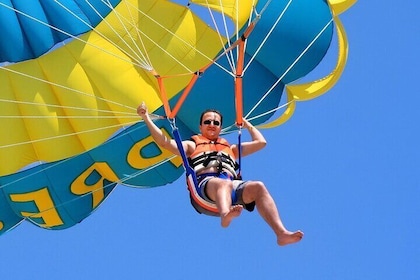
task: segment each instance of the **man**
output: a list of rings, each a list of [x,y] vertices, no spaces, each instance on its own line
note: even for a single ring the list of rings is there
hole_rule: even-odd
[[[221,220],[222,227],[228,227],[233,219],[240,215],[244,207],[249,211],[253,210],[255,206],[262,217],[273,230],[277,237],[277,243],[282,246],[294,243],[300,241],[303,236],[303,232],[299,231],[292,232],[287,230],[284,226],[281,220],[275,203],[268,191],[263,182],[257,181],[248,181],[234,180],[236,176],[233,165],[225,162],[230,162],[229,157],[234,161],[238,156],[238,149],[237,145],[230,145],[224,148],[226,159],[223,164],[215,164],[216,160],[211,159],[203,165],[203,161],[192,166],[196,172],[201,194],[216,204]],[[214,110],[207,110],[201,114],[199,127],[201,134],[196,140],[186,140],[182,142],[185,153],[193,162],[198,149],[208,149],[221,143],[226,140],[219,137],[222,125],[222,115],[218,112]],[[156,143],[161,147],[168,150],[174,154],[179,155],[179,151],[176,144],[175,140],[167,138],[158,127],[154,124],[149,115],[144,101],[137,109],[137,113],[142,117],[152,136]],[[263,135],[250,123],[244,119],[243,125],[250,133],[252,140],[241,144],[241,155],[244,156],[251,154],[265,147],[266,141]],[[201,138],[209,141],[205,143],[199,143]],[[233,203],[232,198],[236,196],[237,201]],[[203,148],[201,144],[208,147]]]

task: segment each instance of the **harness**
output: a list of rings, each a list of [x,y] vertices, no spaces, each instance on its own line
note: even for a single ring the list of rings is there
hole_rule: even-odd
[[[223,170],[224,166],[234,170],[232,174],[237,178],[238,178],[234,169],[238,166],[235,161],[235,157],[227,141],[221,138],[213,143],[209,143],[209,139],[199,136],[195,140],[199,140],[196,145],[196,149],[189,159],[186,155],[182,145],[182,140],[179,131],[175,125],[174,120],[170,120],[173,130],[173,135],[180,153],[186,173],[186,178],[187,188],[190,194],[191,203],[198,213],[214,216],[219,216],[217,206],[213,203],[206,200],[200,196],[198,189],[198,180],[195,169],[191,166],[194,165],[196,169],[207,164],[207,168],[211,164],[216,164],[216,166],[221,166],[220,170]],[[212,151],[204,156],[204,155],[209,149],[210,145],[215,145],[217,149],[216,156],[216,160],[214,160],[214,155]],[[222,156],[223,153],[227,154],[226,156]],[[193,160],[193,164],[189,163]],[[194,135],[192,140],[194,141]],[[239,146],[240,148],[240,141]]]
[[[219,175],[222,172],[227,172],[232,175],[236,178],[236,171],[239,167],[234,154],[228,142],[223,138],[219,138],[215,141],[212,141],[200,135],[195,135],[191,137],[191,140],[195,142],[196,148],[192,155],[188,159],[189,164],[198,175],[201,171],[210,167],[216,167]]]

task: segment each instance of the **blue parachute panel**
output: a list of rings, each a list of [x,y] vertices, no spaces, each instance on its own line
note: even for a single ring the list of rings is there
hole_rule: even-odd
[[[90,26],[94,27],[101,21],[101,17],[105,17],[111,10],[102,0],[92,0],[90,5],[84,0],[67,0],[63,1],[43,0],[38,1],[16,0],[0,0],[0,26],[5,27],[2,31],[0,43],[0,62],[17,62],[38,57],[46,52],[56,44],[61,42],[66,39],[86,32],[91,30]],[[121,0],[111,0],[110,2],[114,8]]]
[[[259,52],[256,59],[278,77],[281,77],[282,84],[286,84],[306,75],[315,68],[324,56],[329,48],[333,33],[332,15],[327,3],[323,1],[292,1],[284,14],[276,24],[277,20],[285,9],[289,1],[285,0],[279,0],[270,2],[270,9],[266,10],[264,16],[260,19],[247,43],[247,52],[254,53],[262,44],[264,40],[267,40],[263,47]],[[265,1],[258,1],[257,10],[261,9]],[[271,34],[267,39],[265,36],[271,29]],[[312,24],[303,24],[308,21]]]
[[[0,235],[6,232],[14,227],[22,221],[23,219],[17,215],[13,211],[10,206],[1,188],[0,190]]]

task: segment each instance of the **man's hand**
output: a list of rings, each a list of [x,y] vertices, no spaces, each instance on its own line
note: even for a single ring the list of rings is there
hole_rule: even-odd
[[[241,127],[251,130],[254,128],[252,124],[244,118],[242,120],[243,122],[243,126]]]
[[[138,106],[137,110],[137,114],[143,118],[144,118],[144,116],[148,114],[147,106],[146,105],[144,101]]]

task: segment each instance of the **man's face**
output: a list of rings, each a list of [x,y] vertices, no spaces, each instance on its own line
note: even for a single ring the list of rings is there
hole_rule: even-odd
[[[208,112],[203,115],[202,122],[200,125],[200,131],[203,136],[211,140],[216,140],[219,136],[221,129],[221,119],[220,115],[214,112]]]

